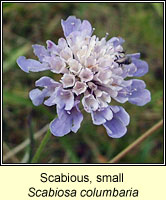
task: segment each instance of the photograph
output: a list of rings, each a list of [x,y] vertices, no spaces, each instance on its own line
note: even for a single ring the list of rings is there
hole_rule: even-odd
[[[164,3],[149,2],[18,2],[2,2],[2,36],[3,50],[2,93],[3,97],[2,102],[2,165],[44,165],[67,164],[136,165],[164,165],[165,140],[163,120],[164,116],[164,11]]]

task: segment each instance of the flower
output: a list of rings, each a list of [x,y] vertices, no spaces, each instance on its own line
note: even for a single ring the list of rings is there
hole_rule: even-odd
[[[47,39],[47,48],[40,45],[33,45],[34,54],[38,57],[39,61],[31,59],[27,59],[23,56],[21,56],[17,59],[17,63],[22,70],[28,73],[31,71],[34,72],[49,70],[53,73],[62,74],[61,80],[57,82],[50,78],[45,76],[36,81],[35,86],[43,89],[41,90],[37,88],[30,91],[29,96],[33,103],[33,104],[37,106],[43,103],[47,106],[51,106],[56,105],[58,117],[51,122],[50,129],[53,135],[58,136],[63,136],[67,134],[71,131],[76,132],[80,127],[83,117],[83,116],[79,108],[81,101],[85,111],[91,114],[92,120],[95,125],[103,125],[106,129],[108,135],[113,138],[121,138],[127,131],[126,127],[129,123],[130,119],[129,115],[123,107],[110,105],[111,101],[114,100],[120,103],[130,102],[139,106],[143,106],[151,100],[150,92],[147,90],[144,81],[132,78],[133,77],[140,77],[144,75],[148,72],[148,64],[144,61],[140,59],[140,53],[130,54],[125,54],[122,45],[125,41],[121,38],[115,37],[107,40],[108,33],[105,37],[99,39],[96,35],[92,35],[94,30],[88,20],[81,21],[74,16],[70,16],[66,20],[62,20],[61,23],[64,33],[65,38],[60,38],[57,45],[51,41]]]

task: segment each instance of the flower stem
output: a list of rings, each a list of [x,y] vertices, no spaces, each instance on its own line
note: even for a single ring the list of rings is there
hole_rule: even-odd
[[[51,135],[49,128],[43,139],[41,142],[41,143],[38,148],[31,162],[32,163],[38,163],[38,162],[43,151],[43,150],[48,142],[51,136]]]
[[[116,163],[122,158],[129,152],[134,148],[144,141],[148,136],[152,135],[152,133],[153,133],[163,125],[163,120],[160,121],[152,127],[141,136],[131,144],[122,151],[116,156],[111,160],[107,163]]]

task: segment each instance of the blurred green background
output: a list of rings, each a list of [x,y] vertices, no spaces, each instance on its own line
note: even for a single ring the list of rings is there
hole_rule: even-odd
[[[151,91],[152,99],[146,106],[138,107],[129,103],[125,103],[124,107],[130,115],[131,119],[127,134],[123,137],[119,139],[113,139],[108,136],[103,126],[94,126],[89,114],[84,113],[84,120],[80,129],[77,134],[71,133],[61,138],[52,136],[43,153],[40,160],[41,163],[105,163],[111,159],[157,122],[163,118],[163,3],[3,3],[3,149],[4,163],[29,163],[41,141],[43,134],[39,139],[34,140],[34,134],[51,121],[56,115],[56,110],[54,106],[50,108],[43,105],[36,107],[32,104],[28,96],[29,91],[35,88],[34,82],[44,75],[52,77],[56,79],[56,75],[46,71],[45,72],[33,73],[28,74],[20,70],[16,63],[17,56],[23,55],[29,58],[35,58],[31,45],[36,44],[45,45],[45,41],[49,39],[56,43],[58,39],[63,36],[60,20],[65,19],[70,15],[74,15],[79,18],[89,20],[94,28],[96,28],[94,34],[100,37],[104,37],[106,32],[110,33],[109,38],[115,36],[120,36],[125,39],[124,49],[129,53],[141,52],[141,58],[149,63],[149,73],[140,78],[147,83],[147,88]],[[163,129],[161,128],[149,138],[118,162],[120,163],[163,163]],[[20,146],[28,137],[31,142],[19,151],[8,159],[4,157]]]

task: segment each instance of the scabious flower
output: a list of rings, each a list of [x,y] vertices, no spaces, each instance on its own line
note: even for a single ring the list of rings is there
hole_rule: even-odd
[[[113,100],[122,103],[128,102],[139,106],[143,106],[151,100],[150,93],[146,88],[144,81],[137,79],[133,79],[133,77],[140,77],[148,72],[148,64],[144,61],[140,59],[140,53],[130,54],[125,55],[122,45],[125,41],[121,38],[115,37],[107,40],[108,33],[105,37],[99,39],[96,35],[92,35],[94,30],[88,20],[81,21],[74,16],[70,16],[66,20],[62,20],[61,23],[64,33],[65,38],[60,38],[57,44],[49,40],[46,40],[47,48],[38,44],[33,45],[34,54],[38,57],[39,61],[31,59],[27,59],[23,56],[21,56],[17,59],[17,63],[22,70],[26,72],[37,72],[47,70],[49,70],[53,73],[60,74],[62,75],[61,80],[57,82],[51,78],[45,76],[36,81],[35,86],[44,89],[33,89],[29,94],[30,98],[35,106],[37,106],[43,103],[47,106],[51,106],[56,105],[58,117],[51,122],[50,129],[53,135],[58,136],[63,136],[72,131],[76,133],[80,127],[83,117],[83,116],[78,106],[82,103],[84,110],[91,114],[92,120],[95,125],[104,125],[109,136],[113,138],[121,138],[127,131],[126,127],[129,123],[130,119],[129,115],[123,107],[110,105]]]

